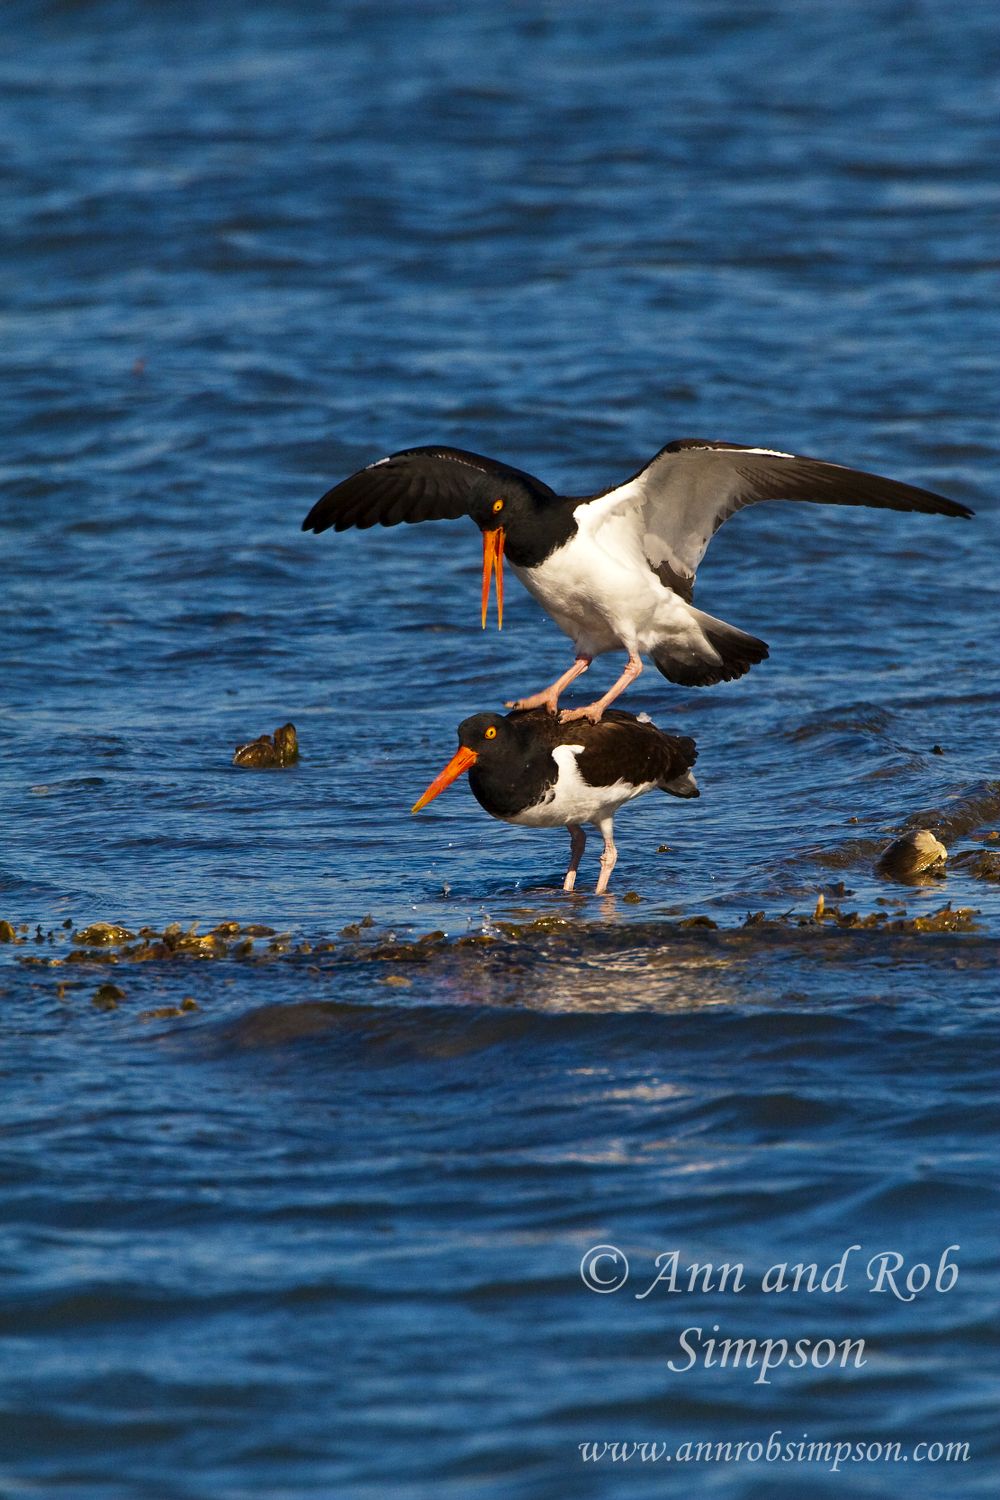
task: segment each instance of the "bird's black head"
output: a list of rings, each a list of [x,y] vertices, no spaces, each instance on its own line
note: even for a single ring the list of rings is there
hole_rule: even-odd
[[[503,559],[505,554],[516,566],[526,568],[537,566],[557,547],[563,544],[577,528],[571,509],[545,486],[505,475],[497,478],[486,475],[470,507],[470,513],[483,535],[482,625],[485,629],[491,577],[496,572],[498,625],[502,628],[503,592]]]
[[[530,530],[542,505],[542,496],[535,494],[531,487],[510,476],[494,476],[485,474],[475,488],[477,492],[470,503],[470,515],[483,533],[502,527],[509,538],[521,539],[526,529]]]
[[[503,743],[509,735],[509,725],[505,715],[491,712],[482,712],[466,718],[458,727],[458,735],[459,745],[479,755],[487,753],[499,743]]]
[[[519,567],[530,567],[538,564],[575,531],[576,523],[572,516],[572,506],[545,485],[519,473],[506,473],[495,476],[486,474],[476,487],[476,493],[469,506],[469,513],[484,534],[498,530],[504,531],[506,555]]]
[[[334,486],[315,504],[303,523],[303,530],[321,532],[332,526],[337,530],[471,516],[484,538],[483,626],[493,572],[497,577],[498,619],[502,621],[503,558],[505,553],[516,568],[536,567],[577,530],[573,511],[577,502],[557,495],[551,488],[527,472],[467,451],[448,447],[428,446],[406,449],[376,461]]]
[[[458,729],[459,749],[448,764],[427,788],[411,811],[418,812],[463,773],[479,762],[484,761],[488,764],[497,751],[501,751],[510,744],[513,734],[509,721],[503,714],[483,712],[469,717],[460,724]]]

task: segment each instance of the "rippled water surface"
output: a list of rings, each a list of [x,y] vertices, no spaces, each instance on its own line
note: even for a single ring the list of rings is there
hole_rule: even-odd
[[[1000,921],[996,634],[996,37],[991,8],[939,0],[598,3],[68,4],[8,4],[0,79],[3,203],[0,869],[2,1323],[0,1494],[109,1500],[281,1497],[861,1496],[994,1494],[998,1477],[996,967]],[[698,603],[769,641],[772,657],[741,682],[698,693],[645,673],[627,701],[698,740],[700,802],[646,798],[620,815],[613,894],[569,897],[560,892],[565,838],[491,823],[460,785],[415,819],[408,807],[452,752],[458,720],[553,679],[570,645],[512,581],[502,634],[478,629],[479,537],[468,523],[306,537],[300,520],[329,483],[387,451],[438,440],[499,456],[572,493],[612,484],[673,438],[694,435],[785,446],[908,479],[975,507],[974,522],[772,504],[741,515],[711,545]],[[870,1461],[584,1462],[581,1442],[758,1442],[901,1443],[908,1467]],[[707,1337],[866,1341],[863,1368],[687,1368],[679,1339],[695,1326]],[[880,879],[873,863],[894,834],[926,826],[949,846],[948,874],[914,886]],[[295,769],[256,773],[231,766],[232,747],[291,719],[303,750]],[[671,1250],[681,1265],[743,1263],[746,1286],[644,1291]],[[843,1291],[762,1291],[777,1262],[832,1265],[848,1252]],[[873,1291],[865,1267],[885,1249],[931,1270],[913,1301]],[[632,1268],[616,1294],[587,1290],[580,1259],[602,1244],[601,1276]],[[967,1462],[919,1462],[919,1441],[968,1444]],[[605,657],[589,675],[602,691],[621,664]],[[935,1291],[944,1251],[959,1279]]]

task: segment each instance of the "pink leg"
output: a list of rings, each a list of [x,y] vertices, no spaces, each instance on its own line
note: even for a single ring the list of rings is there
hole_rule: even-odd
[[[600,858],[601,872],[595,890],[595,894],[605,894],[609,879],[617,861],[617,850],[613,841],[613,828],[612,819],[606,818],[599,827],[604,839],[604,848]]]
[[[604,696],[584,708],[563,711],[560,715],[560,721],[564,723],[586,718],[595,723],[599,722],[605,710],[641,673],[643,669],[640,657],[630,650],[628,662],[620,677]]]
[[[586,837],[584,829],[578,825],[567,824],[571,843],[571,860],[564,881],[563,889],[567,892],[573,891],[575,884],[578,867],[585,847]]]
[[[559,697],[566,687],[590,667],[592,656],[581,655],[576,658],[573,666],[564,673],[547,689],[523,699],[506,703],[505,707],[516,710],[527,710],[544,706],[552,714],[556,714]]]

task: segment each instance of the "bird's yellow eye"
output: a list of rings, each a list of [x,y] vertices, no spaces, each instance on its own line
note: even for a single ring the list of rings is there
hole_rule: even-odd
[[[485,730],[485,738],[489,739],[493,739],[496,737],[497,731],[495,727],[491,726]]]
[[[497,498],[493,503],[492,509],[494,514],[499,513],[504,507],[504,500],[501,498]]]

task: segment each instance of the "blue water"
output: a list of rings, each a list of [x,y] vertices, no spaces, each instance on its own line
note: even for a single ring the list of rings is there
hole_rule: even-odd
[[[23,930],[0,948],[2,1049],[0,1495],[105,1500],[378,1497],[928,1496],[992,1495],[998,1479],[996,998],[1000,886],[974,864],[1000,826],[996,672],[997,42],[991,8],[939,0],[598,3],[66,4],[8,3],[0,71],[3,272],[0,536],[0,918]],[[570,492],[613,484],[673,437],[771,443],[906,478],[972,505],[975,522],[773,505],[742,514],[715,539],[699,578],[700,605],[769,641],[772,657],[741,682],[695,693],[645,673],[627,703],[699,740],[699,803],[647,799],[622,813],[612,897],[593,898],[593,847],[575,899],[560,894],[565,837],[492,824],[460,785],[414,820],[408,807],[452,752],[459,719],[548,682],[569,663],[569,644],[512,581],[502,634],[478,629],[479,538],[469,523],[305,537],[299,522],[324,488],[374,457],[417,442],[446,441],[503,458]],[[877,1461],[584,1462],[581,1442],[766,1442],[900,1442],[907,1467]],[[671,1368],[685,1327],[721,1338],[866,1340],[863,1368]],[[873,861],[894,834],[925,825],[949,845],[948,875],[918,887],[879,879]],[[882,1250],[934,1271],[951,1245],[951,1289],[872,1294],[865,1267]],[[290,719],[299,729],[301,764],[280,773],[232,768],[233,747]],[[743,1262],[745,1290],[644,1291],[671,1250],[681,1265]],[[833,1265],[852,1245],[843,1292],[762,1292],[761,1279],[779,1261]],[[631,1280],[614,1295],[586,1290],[580,1258],[602,1243],[628,1256]],[[71,935],[98,920],[175,934],[96,949]],[[967,1462],[919,1461],[919,1441],[968,1444]],[[949,932],[911,930],[945,905],[975,911]],[[809,921],[818,895],[868,928]],[[273,929],[185,944],[224,921]],[[586,678],[589,699],[621,666],[607,657]]]

